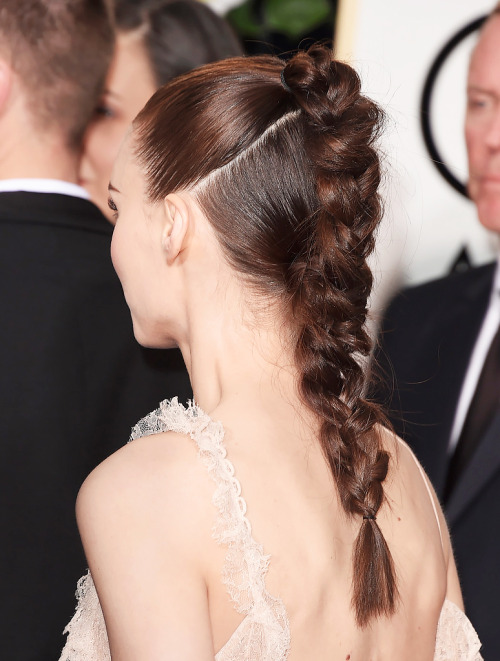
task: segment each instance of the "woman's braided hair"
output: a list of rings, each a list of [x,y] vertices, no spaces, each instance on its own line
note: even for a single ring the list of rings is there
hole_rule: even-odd
[[[203,67],[176,79],[157,92],[134,122],[136,153],[145,173],[150,202],[158,201],[174,190],[191,190],[211,222],[229,263],[258,291],[281,303],[293,338],[302,399],[321,421],[320,441],[337,486],[343,508],[350,517],[360,517],[360,527],[353,553],[353,605],[358,626],[366,626],[371,618],[394,613],[397,593],[393,560],[375,517],[384,500],[383,482],[388,472],[389,455],[383,448],[375,425],[386,421],[378,407],[363,398],[364,375],[359,359],[371,351],[365,323],[372,276],[366,261],[374,246],[374,232],[381,218],[379,157],[374,147],[382,120],[378,106],[360,93],[360,79],[351,67],[332,58],[330,49],[317,45],[297,54],[285,65],[281,59],[267,56],[232,59]]]

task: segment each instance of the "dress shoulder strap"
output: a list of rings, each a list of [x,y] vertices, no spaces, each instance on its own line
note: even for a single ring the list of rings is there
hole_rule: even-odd
[[[167,431],[174,431],[188,434],[197,445],[202,460],[215,484],[213,500],[217,513],[213,535],[217,542],[228,547],[222,578],[237,611],[246,615],[251,615],[261,621],[268,621],[271,613],[274,622],[279,624],[282,636],[281,645],[288,649],[290,636],[288,620],[284,605],[281,600],[273,597],[266,591],[265,580],[270,557],[264,553],[263,547],[254,540],[240,483],[235,474],[234,466],[227,456],[224,440],[224,430],[222,424],[214,421],[192,401],[186,408],[175,399],[162,401],[159,408],[138,423],[132,431],[131,440],[146,435]]]

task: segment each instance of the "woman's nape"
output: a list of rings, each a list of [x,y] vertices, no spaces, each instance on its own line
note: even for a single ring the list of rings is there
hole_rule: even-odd
[[[242,54],[241,46],[228,24],[207,6],[195,0],[118,0],[114,5],[117,36],[114,57],[108,73],[103,94],[85,136],[79,179],[101,211],[113,222],[107,203],[107,189],[113,164],[128,126],[156,89],[174,77],[206,63]]]

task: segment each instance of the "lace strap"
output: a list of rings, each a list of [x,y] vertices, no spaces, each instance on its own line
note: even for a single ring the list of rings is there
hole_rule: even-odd
[[[190,435],[197,444],[201,458],[216,486],[213,498],[217,513],[213,531],[213,535],[217,542],[224,545],[228,548],[222,579],[238,612],[248,615],[251,611],[262,606],[262,601],[266,602],[271,599],[265,590],[265,577],[269,563],[269,556],[265,555],[262,546],[252,538],[251,525],[246,515],[247,511],[246,502],[242,495],[241,485],[235,474],[234,466],[227,456],[227,452],[224,443],[224,431],[222,425],[213,421],[198,409],[197,413],[198,423]]]
[[[246,516],[246,503],[241,494],[241,486],[235,475],[234,466],[228,458],[223,441],[224,431],[221,423],[215,422],[192,401],[186,408],[179,403],[177,398],[162,401],[157,409],[138,422],[132,430],[130,441],[140,437],[167,431],[173,431],[189,435],[196,442],[201,458],[216,486],[213,498],[217,513],[213,534],[215,539],[228,547],[228,553],[223,571],[223,580],[238,612],[247,614],[266,594],[264,581],[269,561],[262,548],[252,537],[250,524]]]
[[[273,597],[266,591],[265,580],[270,558],[252,536],[250,523],[246,515],[247,509],[239,481],[235,476],[234,466],[228,458],[224,442],[224,430],[222,424],[214,421],[192,401],[186,409],[176,398],[161,402],[159,408],[138,423],[132,431],[131,440],[146,435],[167,431],[175,431],[189,435],[197,445],[201,459],[215,483],[213,499],[217,514],[213,530],[214,539],[228,548],[222,579],[237,611],[245,615],[253,614],[259,621],[270,615],[281,630],[284,644],[287,648],[289,641],[289,627],[285,607],[281,600]]]

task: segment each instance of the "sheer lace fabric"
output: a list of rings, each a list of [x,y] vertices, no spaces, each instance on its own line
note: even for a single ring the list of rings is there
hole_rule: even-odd
[[[103,615],[90,571],[78,581],[76,594],[77,600],[77,606],[74,616],[64,630],[68,635],[66,644],[61,654],[60,661],[111,661],[108,639]]]
[[[287,615],[283,602],[267,593],[265,579],[269,561],[262,548],[252,537],[251,527],[246,515],[246,504],[241,494],[241,486],[234,473],[234,467],[227,457],[223,442],[224,432],[222,425],[213,421],[197,406],[184,407],[175,399],[161,403],[159,408],[140,421],[132,430],[131,439],[167,431],[173,431],[187,434],[196,442],[202,460],[215,484],[213,500],[217,513],[213,532],[214,538],[228,549],[222,579],[237,610],[245,617],[229,640],[215,657],[216,661],[286,661],[290,648],[290,629]],[[78,605],[75,614],[65,630],[68,637],[59,661],[111,661],[104,619],[91,575],[87,573],[78,583],[77,592]],[[460,609],[447,600],[443,606],[438,626],[434,661],[481,661],[479,640],[470,622]]]
[[[481,644],[476,632],[464,612],[451,601],[445,600],[440,616],[437,631],[434,661],[483,661],[480,651]]]

